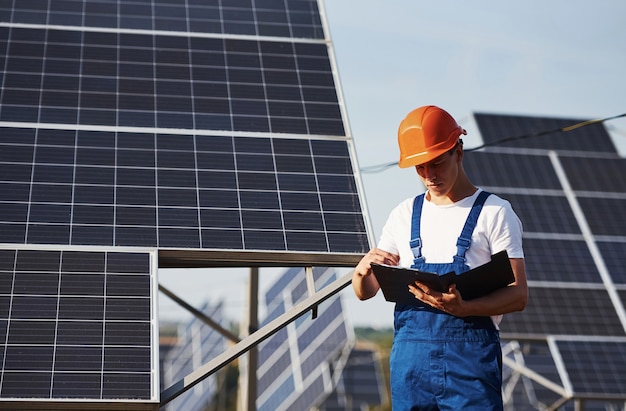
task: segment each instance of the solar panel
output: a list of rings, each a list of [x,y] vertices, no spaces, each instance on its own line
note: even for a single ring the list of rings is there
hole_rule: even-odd
[[[75,0],[18,2],[0,0],[0,229],[2,246],[33,250],[62,249],[64,253],[104,249],[158,256],[159,267],[229,265],[352,264],[371,247],[354,153],[328,37],[317,0],[237,0],[224,2],[158,0],[142,1]],[[133,383],[122,373],[115,383],[122,397]],[[85,286],[72,301],[95,302]],[[66,309],[79,315],[100,309],[82,310],[79,303]],[[47,315],[53,307],[43,305],[38,308]],[[314,385],[325,382],[320,378],[309,381]],[[26,283],[38,275],[25,274]],[[42,290],[54,285],[41,283]]]
[[[203,364],[223,352],[226,347],[226,342],[224,337],[197,318],[194,318],[184,325],[179,333],[177,344],[168,352],[163,361],[163,374],[164,386],[167,387],[182,379]],[[181,396],[175,399],[163,409],[168,410],[203,411],[211,402],[212,398],[220,388],[214,376],[210,376]],[[207,316],[223,323],[224,317],[221,303],[212,305],[206,302],[200,309]]]
[[[530,276],[531,281],[571,283],[589,283],[602,284],[602,279],[587,245],[583,240],[555,239],[539,238],[527,238],[524,244],[526,269]]]
[[[614,283],[622,287],[626,285],[626,270],[623,269],[626,267],[626,243],[622,242],[617,242],[599,241],[597,244],[602,255],[608,270]]]
[[[559,159],[571,183],[573,189],[577,191],[615,193],[619,193],[623,194],[626,190],[626,183],[621,179],[615,179],[615,175],[624,175],[626,172],[626,159],[622,158],[610,158],[602,157],[598,158],[575,156],[560,156]],[[588,170],[595,170],[592,175],[588,174]]]
[[[532,149],[538,149],[568,151],[578,151],[590,153],[605,153],[616,154],[616,148],[603,125],[598,123],[566,131],[560,131],[564,128],[590,119],[572,119],[532,116],[510,115],[497,115],[485,113],[474,113],[474,118],[480,130],[485,144],[492,144],[504,139],[517,138],[513,141],[498,143],[499,146]],[[544,134],[550,131],[556,131],[549,134]]]
[[[613,304],[606,290],[601,286],[592,288],[588,285],[584,288],[578,288],[562,286],[547,287],[531,286],[528,305],[524,311],[505,315],[500,328],[503,334],[523,338],[524,334],[529,337],[545,336],[554,334],[573,335],[619,336],[625,336],[624,329]]]
[[[8,243],[156,247],[162,250],[198,250],[294,253],[307,259],[330,253],[351,261],[369,249],[369,237],[354,165],[354,148],[345,126],[333,68],[316,1],[301,0],[285,2],[269,0],[221,5],[157,1],[153,6],[135,2],[70,2],[0,4],[0,47],[4,48],[2,69],[3,87],[0,96],[0,192],[9,193],[0,203],[0,226]],[[164,253],[164,265],[185,265],[183,256]]]
[[[333,297],[319,306],[317,318],[313,319],[309,316],[301,317],[259,345],[258,365],[257,410],[291,409],[296,410],[307,409],[320,404],[333,388],[333,372],[339,367],[342,353],[348,353],[351,346],[351,334],[345,321],[342,304],[339,297]],[[302,269],[293,268],[285,271],[266,292],[267,316],[261,325],[266,324],[296,305],[308,296],[305,276]],[[335,279],[335,271],[329,268],[313,267],[316,289],[320,289]]]
[[[626,340],[609,341],[582,339],[556,339],[555,344],[563,361],[564,371],[573,391],[578,394],[584,396],[590,393],[603,395],[609,397],[626,399],[626,375],[624,371],[626,367]]]
[[[1,247],[0,252],[0,346],[3,356],[0,380],[0,406],[34,400],[43,406],[80,400],[87,409],[113,403],[126,404],[137,409],[154,409],[158,404],[158,377],[156,368],[157,354],[154,343],[157,334],[153,301],[155,256],[145,252],[126,252],[114,250],[82,251],[52,248],[44,250]]]
[[[351,350],[350,355],[341,375],[341,377],[336,388],[333,392],[322,404],[319,408],[322,411],[340,411],[351,410],[358,411],[369,407],[383,404],[386,400],[384,385],[384,381],[380,364],[376,351],[362,348],[354,348]]]
[[[481,185],[488,187],[526,188],[552,190],[562,190],[560,184],[549,158],[545,156],[523,156],[506,153],[494,153],[478,151],[464,153],[464,166],[472,170],[472,179],[481,181]],[[484,167],[483,164],[489,164],[489,167]]]
[[[532,195],[507,193],[501,195],[506,199],[512,203],[517,213],[524,225],[525,230],[529,232],[546,233],[573,234],[577,234],[581,233],[578,223],[574,214],[569,205],[567,198],[562,195]],[[493,191],[498,194],[496,190]]]
[[[254,0],[254,6],[250,0],[232,1],[226,4],[196,0],[188,0],[185,7],[181,7],[181,2],[158,0],[153,4],[143,1],[132,1],[113,3],[107,1],[97,0],[85,4],[80,0],[71,0],[62,2],[53,2],[47,7],[43,7],[37,2],[20,2],[14,5],[6,1],[0,4],[0,20],[15,23],[85,26],[115,29],[122,28],[192,32],[288,37],[298,37],[324,39],[324,33],[316,1],[302,0],[286,2],[273,0]]]
[[[626,205],[626,199],[603,198],[600,202],[597,198],[580,196],[578,201],[585,214],[591,230],[595,235],[602,236],[606,236],[625,237],[626,231],[626,218],[621,211]]]
[[[612,367],[603,367],[611,353],[617,353],[616,363],[620,368],[621,353],[626,345],[626,314],[624,310],[625,295],[623,270],[626,239],[626,226],[622,211],[626,195],[622,181],[626,163],[618,155],[610,137],[600,123],[564,132],[559,130],[581,120],[499,115],[481,113],[474,116],[485,143],[497,145],[478,152],[467,152],[465,166],[473,182],[508,199],[524,224],[524,245],[530,298],[525,311],[506,315],[500,325],[503,341],[518,341],[526,347],[510,358],[520,367],[535,373],[519,374],[514,370],[509,372],[511,384],[515,384],[520,375],[526,375],[525,392],[527,399],[537,407],[539,403],[548,406],[562,398],[566,401],[577,396],[594,399],[600,404],[622,394],[615,386],[624,386],[622,372]],[[544,352],[538,361],[555,364],[549,369],[537,368],[533,353]],[[561,388],[542,384],[536,373],[544,375]],[[555,348],[548,354],[539,341],[554,341]],[[508,137],[523,137],[507,143],[497,143]],[[555,379],[555,366],[561,378]],[[547,355],[553,356],[551,361],[546,360]]]

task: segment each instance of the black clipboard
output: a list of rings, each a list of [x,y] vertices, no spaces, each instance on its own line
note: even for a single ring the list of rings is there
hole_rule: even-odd
[[[515,279],[507,252],[504,250],[493,255],[490,262],[460,274],[452,272],[441,275],[434,273],[426,272],[413,269],[374,263],[370,265],[387,301],[405,304],[415,304],[420,302],[408,291],[408,285],[417,280],[426,284],[437,291],[446,292],[451,284],[455,284],[464,300],[470,300],[487,294],[511,284]]]

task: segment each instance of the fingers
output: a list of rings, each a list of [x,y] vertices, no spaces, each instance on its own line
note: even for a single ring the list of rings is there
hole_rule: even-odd
[[[397,265],[399,262],[399,258],[398,256],[377,248],[373,248],[363,257],[357,266],[355,270],[359,275],[364,276],[371,274],[371,263],[385,264],[392,265]]]
[[[368,252],[367,257],[369,257],[370,263],[373,262],[381,264],[396,265],[399,263],[399,257],[396,255],[377,248],[374,248]]]
[[[398,256],[376,248],[371,250],[363,257],[362,262],[366,263],[368,268],[370,268],[370,264],[373,263],[393,265],[397,265],[399,261]]]
[[[462,300],[455,285],[451,285],[448,290],[449,291],[443,293],[435,290],[427,286],[426,284],[416,281],[415,284],[409,284],[409,290],[415,297],[417,299],[427,304],[432,307],[453,315],[460,313],[459,309],[462,303]]]
[[[414,284],[409,284],[409,291],[417,298],[425,302],[430,303],[436,302],[437,299],[441,297],[441,293],[434,290],[425,284],[416,280]]]

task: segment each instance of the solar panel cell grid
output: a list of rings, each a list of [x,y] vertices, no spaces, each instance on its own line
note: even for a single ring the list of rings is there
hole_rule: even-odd
[[[272,43],[242,40],[189,39],[182,37],[87,32],[71,32],[67,36],[50,29],[46,38],[43,30],[13,28],[10,32],[11,43],[7,51],[7,81],[4,86],[0,119],[7,121],[48,122],[52,123],[213,129],[220,130],[265,131],[319,134],[326,135],[345,135],[325,44],[284,44],[281,51]],[[266,67],[264,48],[270,53],[289,51],[291,56],[268,54]],[[280,91],[291,92],[291,100],[283,92],[273,98],[266,93]],[[0,34],[8,40],[9,31],[2,30]],[[24,66],[29,66],[28,74],[24,74]]]
[[[557,340],[557,345],[565,366],[570,382],[575,393],[600,393],[606,395],[626,395],[626,378],[624,372],[626,368],[626,342],[596,341],[569,341]]]
[[[559,160],[567,174],[569,182],[574,190],[613,193],[622,193],[626,192],[626,181],[623,179],[615,178],[615,176],[626,175],[626,159],[622,158],[597,158],[560,156]],[[593,169],[592,173],[588,172]]]
[[[80,2],[72,0],[50,4],[42,2],[0,4],[5,23],[0,28],[0,43],[5,46],[4,84],[0,100],[0,121],[32,123],[33,130],[12,128],[0,138],[0,190],[9,193],[0,200],[0,223],[9,243],[164,247],[361,253],[369,248],[362,214],[332,68],[316,1],[256,1],[224,5],[197,3]],[[151,32],[143,29],[194,31],[193,26],[202,19],[206,25],[201,32],[231,33],[263,35],[262,29],[287,29],[288,39],[219,38],[198,33],[175,35],[167,31]],[[75,125],[190,129],[189,134],[167,134],[167,130],[143,133],[71,130]],[[207,130],[301,134],[306,138],[204,136]],[[56,26],[17,26],[13,23],[34,23],[27,17],[47,14]],[[59,123],[62,129],[40,128],[42,123]],[[334,136],[341,139],[310,139],[311,135]],[[65,30],[63,24],[80,26]]]
[[[622,336],[626,334],[608,295],[606,290],[600,289],[553,287],[531,287],[528,304],[523,312],[510,313],[506,315],[500,326],[501,332],[505,335],[509,334],[518,335],[551,335],[556,334],[573,335]]]
[[[626,216],[622,210],[626,209],[626,199],[616,198],[604,198],[600,201],[595,197],[578,197],[578,202],[583,210],[590,228],[594,235],[603,235],[621,237],[626,236]]]
[[[234,248],[260,249],[329,250],[350,251],[365,247],[365,232],[348,153],[343,142],[308,142],[294,139],[236,138],[215,137],[216,148],[208,142],[214,137],[116,133],[74,132],[41,129],[36,134],[36,143],[0,143],[18,154],[6,159],[19,168],[10,175],[4,175],[2,189],[9,194],[0,201],[0,208],[4,212],[0,222],[11,233],[5,241],[68,244],[135,245],[194,248],[201,247],[217,247],[217,239],[222,235],[232,239]],[[270,230],[267,243],[256,230]],[[287,152],[296,147],[296,153],[272,156],[275,151]],[[224,166],[233,166],[234,172],[217,171]],[[195,141],[200,148],[211,148],[211,151],[194,151]],[[113,150],[118,141],[129,149]],[[3,139],[13,142],[17,137]],[[220,227],[234,231],[226,233]]]
[[[510,202],[513,208],[518,215],[523,224],[525,232],[546,233],[581,234],[578,223],[568,202],[565,196],[552,196],[516,194],[506,193],[501,196]]]
[[[471,171],[472,182],[480,186],[518,188],[527,188],[561,190],[562,188],[548,156],[537,156],[481,152],[467,152],[464,157],[464,167]]]
[[[153,329],[151,314],[151,258],[149,253],[100,252],[42,250],[15,250],[1,249],[0,254],[0,287],[2,337],[0,345],[5,354],[0,381],[0,399],[19,398],[79,398],[97,400],[113,398],[152,400],[152,356],[151,345]]]
[[[289,37],[323,38],[323,31],[316,1],[309,0],[286,2],[269,0],[255,1],[255,8],[250,1],[232,2],[222,5],[216,2],[190,1],[186,5],[172,1],[157,1],[154,5],[141,1],[127,2],[118,4],[105,1],[92,1],[85,3],[81,0],[69,0],[61,2],[52,2],[48,9],[47,3],[34,1],[24,2],[14,5],[6,1],[0,4],[0,19],[14,23],[101,27],[106,28],[129,28],[145,30],[179,31]]]
[[[528,279],[532,281],[540,281],[594,283],[601,284],[602,280],[586,243],[581,240],[552,240],[532,238],[526,238],[524,242],[525,262]]]
[[[614,283],[621,285],[626,285],[626,270],[623,269],[626,267],[626,243],[622,242],[598,242],[597,244],[607,268]]]

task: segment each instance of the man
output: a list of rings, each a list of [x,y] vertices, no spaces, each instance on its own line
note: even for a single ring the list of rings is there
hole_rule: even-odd
[[[362,300],[372,298],[380,288],[371,268],[372,262],[410,267],[441,274],[453,271],[460,273],[489,262],[491,255],[506,249],[516,280],[509,286],[472,300],[464,300],[453,284],[446,292],[438,292],[419,282],[408,287],[417,300],[414,305],[396,304],[394,315],[394,340],[390,361],[393,411],[416,410],[502,410],[501,384],[501,354],[498,326],[503,314],[523,310],[528,298],[522,241],[522,225],[508,202],[473,185],[464,170],[462,161],[464,154],[461,135],[467,134],[445,110],[435,106],[424,106],[411,111],[399,126],[400,167],[414,167],[426,190],[424,194],[403,201],[389,215],[377,247],[369,251],[355,268],[352,284],[357,297]]]

